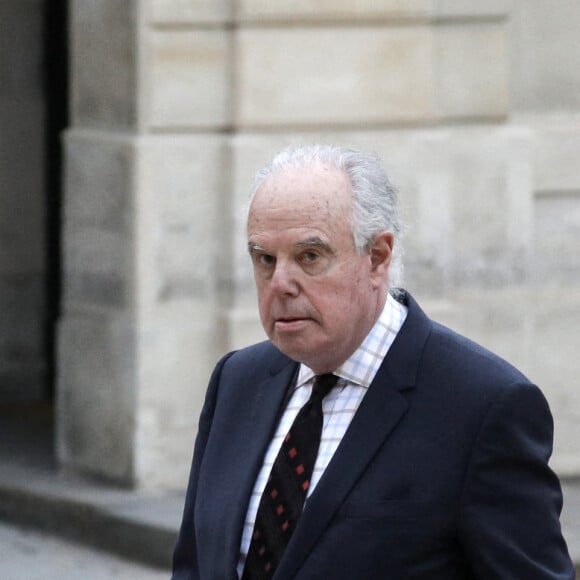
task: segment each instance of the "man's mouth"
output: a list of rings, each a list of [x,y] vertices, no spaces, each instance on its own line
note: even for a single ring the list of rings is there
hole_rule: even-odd
[[[282,317],[275,319],[274,325],[277,330],[282,331],[293,331],[301,329],[310,319],[306,317]]]

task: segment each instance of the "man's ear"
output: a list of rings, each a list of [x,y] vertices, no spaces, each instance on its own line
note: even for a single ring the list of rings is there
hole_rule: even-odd
[[[369,252],[371,263],[371,277],[373,281],[373,286],[379,287],[383,285],[391,262],[393,249],[395,242],[393,232],[386,231],[375,235],[370,245]]]

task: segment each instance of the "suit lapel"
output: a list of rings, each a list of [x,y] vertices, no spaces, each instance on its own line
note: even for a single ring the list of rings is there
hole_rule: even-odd
[[[414,388],[421,352],[430,330],[430,322],[411,297],[407,297],[409,310],[406,322],[398,335],[361,404],[335,454],[315,490],[306,505],[298,526],[275,575],[275,580],[292,578],[329,524],[334,515],[386,439],[406,413],[409,404],[402,391]]]
[[[249,499],[256,479],[263,462],[263,457],[275,430],[284,407],[285,398],[296,371],[298,365],[285,356],[281,364],[274,365],[268,376],[259,383],[248,385],[245,393],[254,393],[254,397],[246,397],[246,401],[239,401],[238,414],[240,418],[236,429],[230,433],[228,446],[224,446],[224,451],[228,450],[228,477],[226,497],[231,498],[222,504],[222,509],[232,510],[228,519],[234,523],[227,538],[226,552],[229,560],[227,567],[234,570],[238,562],[241,537]],[[245,404],[249,405],[246,409]]]

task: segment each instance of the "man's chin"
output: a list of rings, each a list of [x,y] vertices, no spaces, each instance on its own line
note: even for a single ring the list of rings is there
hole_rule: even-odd
[[[329,361],[329,347],[323,348],[320,344],[316,344],[302,341],[291,340],[287,337],[275,337],[271,340],[279,350],[287,356],[297,362],[304,364],[310,368],[317,374],[321,374],[327,372],[332,372],[338,365],[332,366],[334,361]]]
[[[298,362],[306,364],[310,366],[307,362],[313,358],[313,350],[308,343],[304,343],[303,341],[293,340],[288,336],[273,335],[271,339],[275,346],[283,353],[294,360]]]

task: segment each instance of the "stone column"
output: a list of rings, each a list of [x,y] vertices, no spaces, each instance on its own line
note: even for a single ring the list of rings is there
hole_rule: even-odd
[[[72,0],[71,4],[72,124],[65,137],[66,189],[64,216],[64,312],[59,331],[58,454],[63,468],[132,486],[158,488],[181,488],[187,477],[198,414],[212,366],[224,348],[226,332],[219,327],[221,256],[227,255],[228,228],[224,196],[227,191],[227,149],[223,132],[229,124],[229,40],[227,3],[163,1]]]

